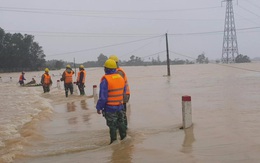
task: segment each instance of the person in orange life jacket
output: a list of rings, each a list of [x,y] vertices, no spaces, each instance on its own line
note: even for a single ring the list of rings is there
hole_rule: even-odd
[[[70,94],[73,94],[73,77],[74,71],[72,70],[70,65],[68,65],[67,64],[66,69],[63,73],[62,76],[63,77],[59,80],[64,81],[65,95],[67,98],[68,96],[68,90],[70,90]]]
[[[79,66],[79,71],[77,77],[77,83],[80,93],[80,95],[85,95],[84,87],[85,87],[86,72],[84,69],[84,66],[82,65]]]
[[[52,84],[52,80],[50,75],[49,74],[49,69],[47,68],[46,67],[45,72],[42,76],[41,78],[41,82],[43,89],[44,93],[49,92],[50,92],[50,87]]]
[[[26,73],[22,72],[19,78],[19,81],[20,85],[24,85],[24,80],[26,80],[24,76],[24,74]]]
[[[123,94],[124,94],[126,90],[125,83],[124,79],[116,72],[116,68],[117,68],[115,61],[111,59],[109,59],[105,62],[104,67],[105,75],[101,78],[99,96],[96,107],[98,115],[102,113],[106,120],[106,123],[109,128],[110,138],[110,144],[117,140],[117,129],[119,130],[119,134],[122,141],[126,136],[126,127],[124,123],[123,102]]]
[[[126,114],[127,110],[127,103],[129,102],[130,96],[130,90],[128,82],[126,73],[124,71],[120,66],[119,68],[119,63],[118,65],[119,60],[117,56],[115,55],[110,55],[109,59],[113,59],[116,62],[117,66],[117,73],[119,73],[124,79],[126,83],[126,87],[127,89],[125,94],[124,95],[123,103],[124,107],[124,110],[123,108],[125,122],[124,122],[127,128],[128,124],[127,118]]]

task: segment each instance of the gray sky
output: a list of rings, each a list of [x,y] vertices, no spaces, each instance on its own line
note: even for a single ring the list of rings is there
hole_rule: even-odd
[[[225,12],[225,3],[221,3],[221,0],[123,0],[62,0],[0,0],[0,26],[5,32],[14,33],[30,34],[35,36],[35,41],[39,43],[43,48],[47,60],[56,59],[61,59],[67,61],[73,61],[73,57],[79,63],[96,60],[100,53],[108,56],[115,53],[122,60],[128,60],[132,54],[146,60],[156,59],[159,56],[161,60],[165,60],[166,56],[165,33],[168,33],[168,38],[170,54],[170,59],[196,59],[198,55],[204,52],[206,57],[210,59],[220,59],[222,56],[222,47]],[[258,56],[260,37],[260,0],[239,0],[237,5],[237,1],[233,1],[239,53],[253,58]]]

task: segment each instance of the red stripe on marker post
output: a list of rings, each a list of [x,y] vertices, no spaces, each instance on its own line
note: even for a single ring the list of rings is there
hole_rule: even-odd
[[[191,101],[191,96],[189,96],[185,95],[187,96],[182,96],[182,101]]]

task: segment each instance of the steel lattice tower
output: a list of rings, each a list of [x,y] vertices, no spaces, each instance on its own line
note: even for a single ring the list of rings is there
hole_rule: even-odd
[[[226,3],[226,12],[225,16],[224,35],[223,39],[222,58],[222,63],[233,63],[235,62],[235,58],[238,54],[238,48],[236,32],[234,15],[232,1],[234,0],[224,0]]]

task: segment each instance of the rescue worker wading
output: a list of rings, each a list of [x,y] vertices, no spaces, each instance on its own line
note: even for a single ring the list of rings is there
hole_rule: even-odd
[[[21,86],[22,85],[23,87],[24,83],[24,80],[26,80],[24,76],[24,74],[26,73],[22,72],[19,78],[19,82]]]
[[[110,139],[110,144],[117,140],[117,129],[119,130],[119,134],[122,141],[126,136],[126,127],[124,123],[123,102],[123,95],[126,91],[125,82],[124,80],[116,71],[117,66],[115,61],[111,59],[109,59],[105,62],[104,67],[105,74],[101,79],[99,97],[96,107],[98,115],[99,114],[103,113],[104,118],[105,116],[107,126],[109,127]]]
[[[79,66],[79,71],[77,77],[77,83],[80,93],[80,95],[85,95],[84,87],[85,87],[86,72],[84,69],[84,66],[82,65]]]
[[[64,81],[65,95],[67,98],[68,96],[68,92],[70,89],[70,94],[73,94],[73,77],[74,71],[72,70],[70,65],[67,65],[66,68],[67,69],[63,72],[62,76],[63,77],[59,80]]]
[[[126,117],[127,107],[127,103],[129,102],[130,96],[130,90],[128,82],[127,76],[123,69],[119,67],[119,63],[118,65],[119,60],[117,56],[116,55],[112,55],[108,58],[111,59],[112,59],[116,62],[117,66],[117,73],[121,75],[124,78],[126,86],[126,93],[124,94],[123,103],[124,107],[123,111],[124,113],[124,117],[126,128],[128,128],[127,125],[128,127],[127,115]]]
[[[44,93],[49,92],[50,92],[50,87],[52,84],[51,76],[49,74],[49,69],[47,68],[46,67],[45,72],[42,76],[41,78],[41,82],[43,89]]]

